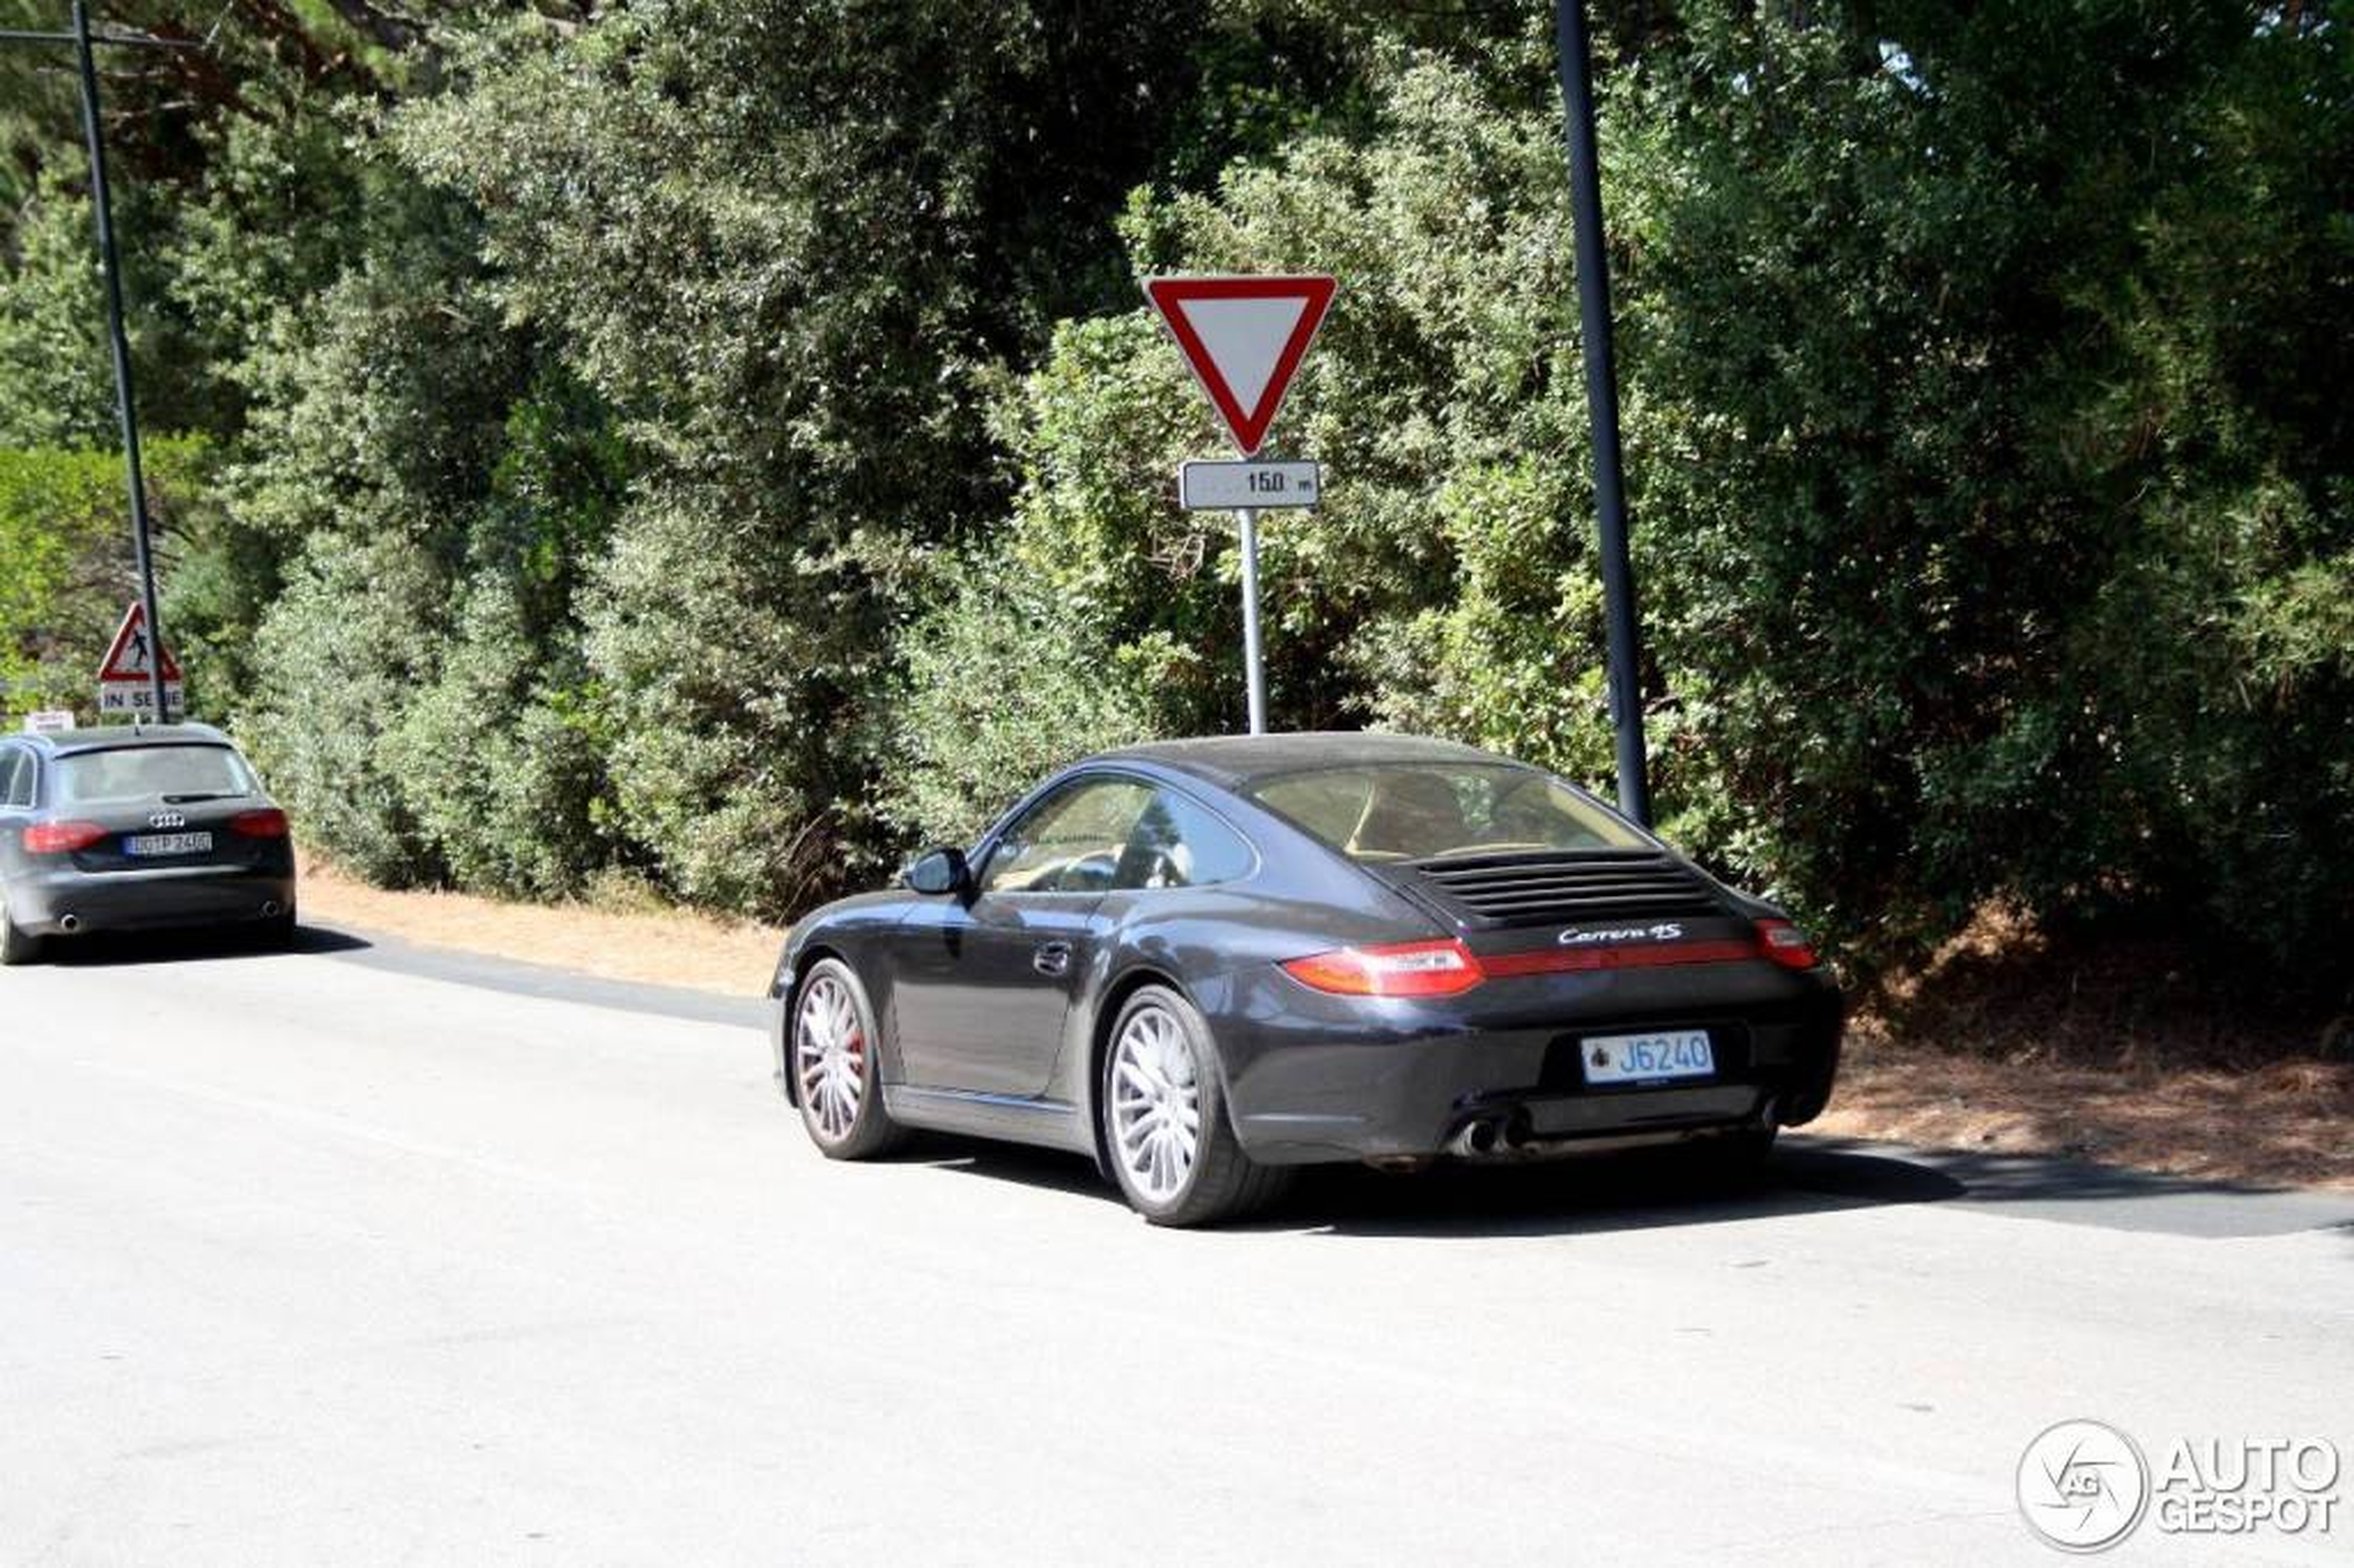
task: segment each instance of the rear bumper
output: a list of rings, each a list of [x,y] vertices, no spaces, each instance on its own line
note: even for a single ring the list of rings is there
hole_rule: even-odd
[[[1814,1119],[1827,1103],[1839,1061],[1844,1003],[1828,974],[1782,970],[1763,962],[1493,982],[1478,990],[1476,1005],[1323,996],[1272,969],[1238,978],[1234,1007],[1220,1009],[1217,1031],[1237,1135],[1254,1159],[1277,1164],[1473,1153],[1481,1130],[1550,1154],[1711,1136],[1764,1124],[1791,1125]],[[1705,1029],[1718,1067],[1713,1077],[1649,1086],[1588,1085],[1578,1043],[1588,1035],[1653,1029]]]
[[[6,894],[14,921],[20,929],[36,935],[136,930],[257,921],[294,910],[297,882],[290,872],[236,867],[195,866],[92,873],[64,868],[35,874],[10,885]]]

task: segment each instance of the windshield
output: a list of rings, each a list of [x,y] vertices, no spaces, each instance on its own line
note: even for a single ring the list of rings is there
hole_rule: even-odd
[[[1250,786],[1249,794],[1330,845],[1361,861],[1404,861],[1479,854],[1643,847],[1643,839],[1548,774],[1512,764],[1402,763],[1325,769],[1272,777]]]
[[[218,745],[139,746],[70,754],[60,759],[56,771],[59,804],[96,804],[175,798],[184,799],[234,797],[254,792],[253,778],[234,750]]]

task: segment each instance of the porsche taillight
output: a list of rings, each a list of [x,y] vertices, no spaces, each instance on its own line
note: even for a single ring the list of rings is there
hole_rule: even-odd
[[[1480,984],[1487,978],[1478,960],[1460,940],[1445,939],[1332,950],[1288,961],[1281,967],[1299,982],[1327,993],[1383,997],[1428,997],[1458,994]]]
[[[1764,955],[1778,965],[1795,969],[1813,968],[1820,962],[1805,932],[1790,922],[1777,919],[1760,919],[1755,924]]]

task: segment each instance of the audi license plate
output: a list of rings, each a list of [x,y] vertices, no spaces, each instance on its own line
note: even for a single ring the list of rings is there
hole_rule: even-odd
[[[124,852],[132,857],[166,857],[209,853],[213,847],[213,835],[209,831],[130,836],[124,840]]]
[[[1705,1030],[1688,1030],[1585,1038],[1581,1043],[1581,1058],[1587,1081],[1595,1084],[1642,1082],[1709,1076],[1715,1070],[1711,1042]]]

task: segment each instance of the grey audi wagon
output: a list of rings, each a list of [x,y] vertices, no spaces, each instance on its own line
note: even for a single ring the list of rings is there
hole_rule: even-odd
[[[118,727],[0,737],[0,964],[33,961],[51,942],[92,932],[209,925],[241,925],[274,946],[291,942],[296,922],[296,879],[288,818],[265,792],[252,767],[223,734],[201,724]]]

